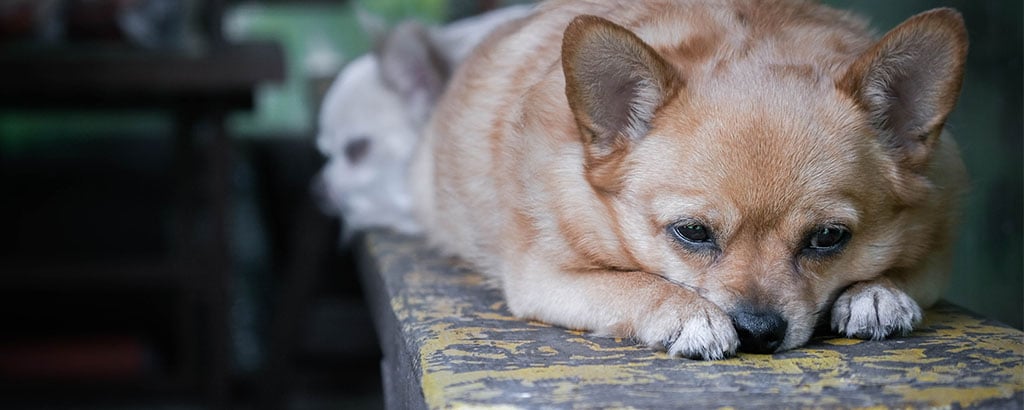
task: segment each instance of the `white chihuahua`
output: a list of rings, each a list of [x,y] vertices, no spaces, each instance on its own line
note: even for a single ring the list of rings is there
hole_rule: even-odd
[[[383,227],[410,234],[418,233],[421,228],[412,215],[412,200],[407,184],[407,169],[420,133],[453,68],[466,58],[478,43],[501,24],[529,15],[533,6],[512,6],[455,22],[442,27],[425,27],[413,21],[402,22],[379,38],[375,51],[351,61],[327,91],[319,115],[318,149],[329,159],[317,180],[325,211],[344,218],[346,235],[370,227]]]

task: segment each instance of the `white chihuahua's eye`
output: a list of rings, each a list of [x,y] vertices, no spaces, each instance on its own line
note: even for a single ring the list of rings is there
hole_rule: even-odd
[[[851,236],[849,230],[843,226],[839,225],[825,225],[817,228],[809,235],[805,246],[805,250],[813,252],[819,256],[828,256],[838,252],[847,243]]]
[[[356,164],[360,162],[365,158],[369,151],[371,143],[370,139],[365,137],[360,137],[352,140],[347,143],[344,148],[344,153],[350,164]]]

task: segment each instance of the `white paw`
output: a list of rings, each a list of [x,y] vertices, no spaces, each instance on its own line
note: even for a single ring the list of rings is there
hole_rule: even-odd
[[[904,292],[890,285],[873,282],[860,282],[845,290],[836,301],[832,309],[831,327],[836,332],[852,338],[879,340],[894,335],[905,335],[912,331],[913,327],[922,320],[922,311],[916,302]]]
[[[716,360],[734,355],[739,345],[739,340],[730,317],[718,307],[704,300],[699,300],[696,306],[682,306],[676,309],[662,308],[637,335],[641,341],[651,346],[664,348],[670,356],[679,356],[693,359]]]

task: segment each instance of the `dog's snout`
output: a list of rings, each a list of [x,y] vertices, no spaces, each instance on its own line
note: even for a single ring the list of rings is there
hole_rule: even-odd
[[[773,311],[754,309],[741,309],[731,313],[732,321],[740,341],[740,351],[752,353],[772,353],[780,347],[785,337],[788,323],[779,313]]]

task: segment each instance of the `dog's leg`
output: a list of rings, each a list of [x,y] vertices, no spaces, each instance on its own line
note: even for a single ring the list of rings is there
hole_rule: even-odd
[[[832,329],[838,333],[853,338],[880,340],[890,336],[908,334],[922,318],[922,312],[918,303],[893,280],[888,277],[882,277],[873,280],[858,282],[846,289],[838,298],[832,307]]]
[[[855,283],[842,292],[833,305],[831,322],[833,331],[848,337],[877,340],[892,336],[907,335],[923,319],[922,308],[928,308],[939,299],[950,275],[949,267],[950,259],[948,247],[941,247],[917,268],[909,269],[894,269],[875,279]]]
[[[535,263],[528,263],[513,275],[506,275],[504,287],[509,306],[514,314],[570,328],[589,330],[601,334],[634,338],[647,345],[664,348],[671,355],[703,359],[720,359],[735,354],[739,340],[730,318],[723,310],[686,287],[672,283],[656,275],[640,272],[607,271],[563,272],[556,269],[548,269]]]

